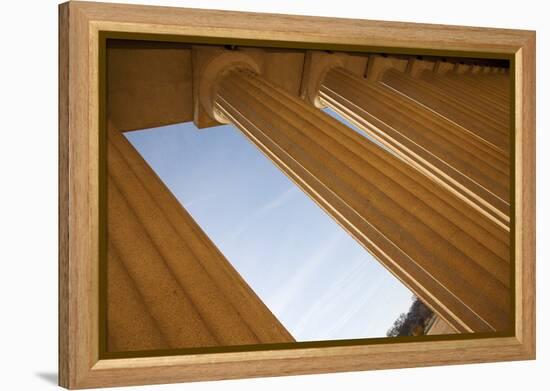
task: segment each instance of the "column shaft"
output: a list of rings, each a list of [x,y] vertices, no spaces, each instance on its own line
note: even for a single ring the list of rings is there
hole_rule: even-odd
[[[235,270],[127,140],[112,125],[108,131],[107,153],[108,177],[107,183],[108,273],[107,309],[108,351],[221,346],[248,344],[294,342],[293,338]]]
[[[494,75],[480,74],[466,74],[458,75],[451,73],[441,75],[425,71],[420,74],[419,79],[426,81],[435,86],[438,86],[445,90],[449,93],[458,97],[463,97],[465,101],[473,105],[477,102],[485,103],[482,108],[488,107],[494,110],[499,109],[506,115],[509,110],[509,78],[502,78],[496,86],[489,82]]]
[[[388,269],[455,328],[460,331],[506,330],[510,328],[510,300],[509,241],[507,231],[413,168],[343,124],[300,99],[291,96],[247,69],[237,68],[226,72],[218,82],[213,103],[215,115],[233,124],[284,172]]]
[[[410,164],[494,221],[507,229],[509,224],[509,167],[506,153],[475,133],[455,123],[380,83],[372,82],[351,74],[342,68],[334,68],[327,72],[321,83],[319,94],[321,101],[357,125],[367,133],[385,145]]]
[[[457,74],[451,71],[435,75],[428,73],[423,73],[420,77],[428,79],[432,78],[438,80],[445,79],[457,81],[464,85],[468,85],[477,89],[483,89],[485,91],[501,98],[509,99],[510,93],[509,73],[497,74],[482,74],[483,78],[476,77],[479,75],[471,74]]]
[[[497,104],[493,98],[486,98],[480,93],[476,93],[469,88],[466,92],[462,83],[458,82],[456,86],[448,77],[432,74],[428,77],[423,77],[419,79],[413,78],[401,72],[389,70],[382,79],[382,83],[392,88],[426,106],[456,123],[497,148],[508,158],[510,142],[509,104]],[[476,77],[482,78],[483,74]]]

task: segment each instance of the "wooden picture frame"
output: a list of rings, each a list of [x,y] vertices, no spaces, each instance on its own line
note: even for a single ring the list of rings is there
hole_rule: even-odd
[[[70,1],[59,6],[59,385],[69,388],[83,388],[332,372],[531,359],[535,359],[535,32],[529,31],[277,15]],[[105,110],[101,95],[105,90],[105,80],[100,77],[105,61],[105,46],[107,38],[120,38],[197,43],[215,43],[235,42],[246,45],[380,51],[387,53],[402,53],[451,55],[461,53],[474,57],[508,59],[512,65],[513,89],[513,189],[515,202],[511,222],[513,243],[514,331],[508,334],[470,338],[434,338],[423,341],[395,341],[391,343],[347,344],[336,346],[297,346],[290,349],[271,349],[147,357],[107,358],[101,356],[99,325],[101,321],[100,261],[102,248],[101,227],[104,223],[102,213],[101,173],[105,164],[102,149],[102,132],[106,129]]]

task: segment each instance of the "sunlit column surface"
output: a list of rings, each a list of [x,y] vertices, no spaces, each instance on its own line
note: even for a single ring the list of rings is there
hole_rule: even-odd
[[[436,94],[428,83],[413,78],[403,72],[393,69],[386,70],[376,82],[354,75],[342,67],[334,67],[327,71],[319,86],[319,102],[330,107],[382,143],[407,162],[506,229],[509,225],[509,182],[508,131],[494,123],[494,128],[486,127],[477,118],[473,110],[461,114],[470,121],[476,123],[476,127],[467,127],[440,114],[454,109],[448,103],[447,94]],[[419,98],[420,94],[430,102],[425,103]],[[411,92],[414,100],[403,94]]]
[[[107,286],[107,351],[116,351],[223,346],[268,343],[294,342],[294,339],[236,271],[128,141],[115,127],[109,125],[107,145],[108,179],[107,200],[108,237]]]
[[[363,245],[368,249],[391,271],[458,331],[479,331],[506,330],[510,329],[509,242],[507,230],[455,195],[400,159],[306,102],[275,87],[256,73],[244,67],[234,67],[224,71],[217,81],[212,98],[213,115],[221,122],[232,123]],[[493,165],[499,165],[498,156],[494,155]]]

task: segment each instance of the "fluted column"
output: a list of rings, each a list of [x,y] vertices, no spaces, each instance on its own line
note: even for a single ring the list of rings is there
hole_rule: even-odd
[[[338,121],[298,98],[293,97],[269,83],[255,72],[243,67],[233,67],[220,73],[211,96],[212,113],[220,121],[233,124],[283,171],[386,267],[456,329],[464,332],[477,331],[506,330],[510,328],[509,245],[507,231],[496,224],[418,171]]]
[[[475,106],[476,102],[484,104],[481,107],[478,103],[477,107],[483,110],[490,115],[498,115],[507,117],[509,115],[510,99],[510,79],[507,74],[457,74],[450,72],[439,74],[423,71],[418,78],[443,89],[452,96],[458,99]],[[504,126],[508,125],[506,117]]]
[[[413,99],[468,130],[476,137],[480,138],[498,149],[504,156],[509,157],[510,139],[509,104],[504,101],[499,101],[496,96],[485,93],[484,89],[480,86],[474,87],[466,84],[467,75],[461,75],[456,79],[424,71],[418,79],[396,70],[388,70],[381,79],[382,83]],[[472,76],[479,79],[485,79],[485,75]]]
[[[490,142],[484,137],[449,120],[413,100],[408,98],[379,82],[374,82],[355,76],[339,66],[328,70],[321,81],[318,93],[321,103],[330,107],[385,145],[400,157],[496,223],[507,229],[509,224],[509,173],[508,156],[504,149],[497,147],[502,140],[489,137],[493,134],[486,135]],[[382,77],[384,81],[387,73],[394,70],[389,69]]]
[[[107,352],[141,350],[295,342],[290,334],[257,296],[133,147],[117,129],[109,125],[107,145],[107,217],[108,223],[107,276]]]

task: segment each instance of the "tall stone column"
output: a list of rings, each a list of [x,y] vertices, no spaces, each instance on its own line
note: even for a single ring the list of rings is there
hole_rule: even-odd
[[[157,349],[168,349],[295,342],[292,336],[253,291],[129,142],[114,125],[109,124],[107,142],[107,258],[106,267],[107,352],[116,352]]]
[[[335,66],[328,69],[323,73],[317,86],[317,96],[314,101],[320,106],[328,106],[355,124],[369,135],[386,146],[402,159],[496,223],[508,230],[510,220],[509,185],[508,139],[500,134],[491,133],[491,129],[480,128],[483,132],[476,132],[448,119],[426,106],[383,84],[388,77],[388,73],[401,77],[400,84],[418,82],[405,74],[392,69],[387,70],[379,77],[380,82],[368,80],[353,74],[342,67]],[[427,91],[414,89],[423,92]]]
[[[510,314],[511,301],[508,233],[506,229],[490,220],[477,210],[397,157],[301,99],[293,96],[269,83],[255,70],[242,62],[219,71],[212,84],[202,89],[209,96],[203,96],[211,113],[218,121],[233,124],[316,202],[389,270],[458,331],[469,332],[476,331],[510,330],[512,326]]]
[[[484,94],[484,89],[479,84],[476,88],[466,85],[466,79],[469,75],[453,75],[453,77],[438,75],[431,72],[422,72],[418,79],[392,69],[387,71],[381,79],[382,83],[417,101],[465,128],[500,151],[504,156],[509,157],[510,138],[509,102],[498,101],[496,96]],[[487,75],[473,75],[472,77],[483,80]],[[459,77],[455,81],[454,76]]]

